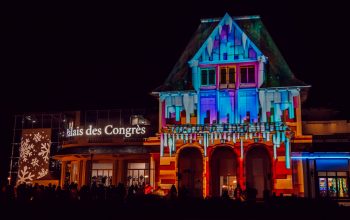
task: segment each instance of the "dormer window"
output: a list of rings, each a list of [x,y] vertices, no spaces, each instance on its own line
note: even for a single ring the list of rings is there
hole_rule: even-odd
[[[240,82],[243,84],[247,84],[254,83],[256,82],[255,75],[255,67],[253,66],[241,66],[240,69]]]
[[[235,82],[235,67],[221,67],[220,70],[220,88],[234,88]]]
[[[204,86],[208,86],[215,85],[215,69],[213,68],[209,68],[211,69],[201,69],[201,85]]]

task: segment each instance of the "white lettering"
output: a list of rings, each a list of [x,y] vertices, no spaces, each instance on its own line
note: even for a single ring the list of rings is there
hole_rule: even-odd
[[[97,130],[97,128],[93,128],[92,131],[92,135],[97,135],[98,128]]]
[[[113,134],[118,134],[119,133],[119,129],[117,128],[113,128]]]
[[[86,128],[86,135],[92,135],[92,126],[91,124],[87,130]]]
[[[140,134],[141,130],[140,126],[138,125],[137,124],[136,133],[136,134]]]
[[[72,126],[66,130],[66,136],[68,137],[81,136],[85,135],[89,136],[106,135],[123,135],[126,137],[130,137],[133,135],[145,134],[146,132],[146,127],[140,127],[138,124],[137,127],[113,127],[113,125],[106,125],[102,131],[102,128],[93,128],[90,124],[87,129],[76,127],[75,130]]]
[[[132,128],[129,127],[127,128],[126,129],[125,137],[130,137],[131,135]]]
[[[107,125],[106,127],[105,125],[104,133],[107,135],[112,135],[112,131],[109,132],[109,127],[111,129],[114,127],[111,125]]]
[[[97,133],[97,135],[101,135],[102,133],[102,129],[100,128],[98,128]]]
[[[120,129],[119,127],[119,134],[125,134],[125,128],[121,127]]]
[[[79,136],[82,136],[84,132],[83,133],[83,129],[79,129]]]

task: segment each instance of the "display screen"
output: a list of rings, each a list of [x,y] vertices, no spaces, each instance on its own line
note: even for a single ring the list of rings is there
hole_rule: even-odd
[[[338,185],[339,197],[348,197],[348,189],[347,178],[338,178]]]
[[[322,197],[326,197],[327,195],[327,184],[326,179],[328,178],[319,178],[319,184],[320,196]]]
[[[333,171],[327,172],[323,171],[319,171],[318,174],[319,193],[320,197],[335,197],[342,198],[349,197],[348,190],[348,173],[346,172],[341,172]]]

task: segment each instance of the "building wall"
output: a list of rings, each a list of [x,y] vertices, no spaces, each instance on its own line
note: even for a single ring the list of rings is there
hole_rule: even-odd
[[[295,169],[291,163],[291,142],[295,143],[303,141],[301,122],[300,88],[295,87],[261,88],[266,78],[266,67],[267,59],[241,29],[230,18],[225,16],[205,42],[188,63],[192,71],[192,84],[193,90],[159,92],[160,146],[160,164],[159,183],[161,187],[168,191],[173,183],[179,188],[178,171],[178,160],[180,149],[188,147],[194,147],[200,150],[203,158],[203,196],[211,196],[210,152],[219,145],[233,146],[234,151],[240,160],[238,164],[238,181],[244,189],[247,185],[246,176],[245,158],[247,153],[252,145],[261,145],[270,153],[271,165],[272,191],[277,194],[303,194],[302,177],[293,181],[293,170],[302,171],[302,167],[296,163]],[[308,136],[306,141],[312,141]]]
[[[303,121],[302,126],[303,124],[303,130],[304,134],[321,135],[328,135],[340,133],[346,134],[344,133],[350,133],[350,122],[347,120],[328,120],[326,121]]]

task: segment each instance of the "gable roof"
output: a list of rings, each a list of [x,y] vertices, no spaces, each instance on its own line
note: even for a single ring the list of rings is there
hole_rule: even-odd
[[[242,29],[246,34],[255,44],[262,52],[268,59],[269,66],[267,65],[266,77],[262,87],[275,87],[298,86],[307,86],[305,83],[295,77],[289,66],[283,57],[277,46],[274,42],[271,36],[264,25],[259,17],[255,17],[255,19],[235,18],[234,20]]]
[[[259,16],[245,16],[243,17],[233,17],[233,21],[237,24],[248,37],[255,44],[268,59],[269,66],[267,65],[266,77],[262,86],[263,87],[275,87],[298,86],[306,86],[306,84],[295,77],[267,30]],[[202,19],[200,24],[177,62],[163,84],[154,90],[154,92],[169,91],[193,90],[192,84],[191,69],[188,63],[202,46],[207,39],[218,25],[221,19]]]
[[[220,20],[214,20],[211,22],[202,22],[197,29],[193,35],[179,59],[176,63],[165,81],[162,85],[155,89],[155,92],[165,91],[182,90],[193,90],[191,82],[191,70],[189,66],[188,62],[199,49],[215,28],[218,24]]]

